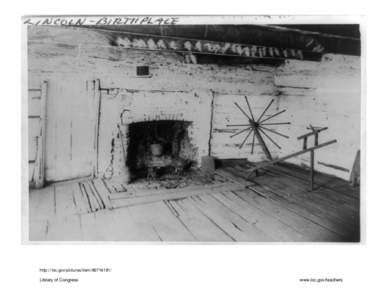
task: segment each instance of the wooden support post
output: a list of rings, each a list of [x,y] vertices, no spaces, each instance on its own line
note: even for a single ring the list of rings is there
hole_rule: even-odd
[[[99,170],[99,139],[100,129],[101,109],[101,98],[100,85],[100,81],[98,78],[96,81],[95,79],[95,84],[94,88],[95,98],[97,102],[97,115],[96,134],[96,170],[94,176],[95,177],[97,177]]]
[[[354,162],[351,172],[350,179],[351,185],[354,187],[360,184],[360,150],[358,150]]]
[[[40,108],[40,134],[38,137],[37,158],[35,164],[35,170],[34,183],[36,188],[41,188],[44,186],[45,172],[46,140],[46,124],[47,122],[46,117],[47,113],[46,109],[47,105],[47,98],[48,82],[44,81],[41,85]]]
[[[307,148],[307,137],[304,137],[303,142],[303,150],[306,150]]]
[[[311,150],[310,153],[310,167],[311,175],[310,173],[311,183],[311,191],[313,191],[314,187],[314,161],[315,163],[314,158],[315,155],[314,150]]]
[[[327,127],[322,127],[324,128],[317,129],[306,134],[302,135],[296,138],[299,140],[309,136],[314,135],[323,131],[327,130],[329,128]]]
[[[90,99],[92,107],[95,109],[95,114],[93,119],[94,125],[94,138],[93,149],[95,157],[94,158],[93,163],[92,176],[93,178],[97,177],[99,168],[98,164],[99,156],[99,136],[101,108],[101,98],[100,83],[99,79],[95,79],[97,80],[88,81],[87,86]]]

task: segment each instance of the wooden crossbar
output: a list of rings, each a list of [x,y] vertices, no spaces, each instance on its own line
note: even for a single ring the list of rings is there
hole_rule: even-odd
[[[337,140],[332,140],[327,142],[299,151],[280,158],[275,159],[271,161],[267,161],[263,163],[260,163],[259,165],[249,169],[249,173],[248,177],[250,177],[254,171],[265,167],[271,165],[284,161],[293,157],[295,157],[304,154],[308,152],[314,151],[318,149],[329,145],[337,142]]]
[[[318,133],[328,129],[328,127],[322,127],[324,128],[316,129],[313,131],[305,134],[298,137],[297,136],[297,140],[300,140],[309,136],[316,135]]]

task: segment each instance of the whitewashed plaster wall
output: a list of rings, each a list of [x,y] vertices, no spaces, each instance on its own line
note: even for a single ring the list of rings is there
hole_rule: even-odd
[[[245,118],[232,103],[237,102],[246,109],[244,96],[247,96],[255,113],[260,113],[271,99],[276,99],[275,105],[268,111],[267,116],[285,108],[288,112],[275,119],[279,121],[291,121],[292,125],[278,130],[289,135],[291,139],[274,138],[282,147],[281,151],[268,144],[275,157],[301,150],[301,143],[296,140],[297,136],[306,132],[306,125],[328,126],[329,130],[321,135],[321,142],[336,137],[338,143],[318,151],[316,155],[316,169],[348,179],[349,173],[321,165],[317,161],[351,170],[356,152],[360,147],[360,58],[340,55],[325,55],[322,62],[287,61],[285,65],[277,68],[265,66],[230,66],[186,64],[180,55],[172,53],[151,52],[118,48],[109,45],[109,39],[105,34],[82,28],[36,26],[28,29],[28,88],[37,88],[44,79],[48,81],[46,172],[46,180],[56,181],[92,175],[95,160],[94,131],[96,116],[96,99],[88,95],[87,82],[99,78],[102,90],[101,123],[99,166],[100,174],[109,159],[107,141],[111,135],[111,130],[106,125],[110,113],[116,113],[120,107],[120,97],[145,100],[155,113],[152,99],[165,99],[171,94],[185,105],[184,114],[201,123],[195,139],[198,143],[199,155],[206,155],[210,145],[212,155],[221,158],[246,158],[256,162],[263,158],[262,151],[256,146],[254,155],[250,154],[251,137],[242,149],[237,149],[243,137],[228,138],[235,131],[225,128],[227,124],[246,122]],[[149,65],[152,78],[140,78],[135,75],[137,65]],[[308,154],[289,161],[298,164],[308,164]],[[108,90],[115,90],[117,94],[106,95]],[[201,102],[201,108],[196,107]]]
[[[101,116],[116,112],[121,102],[105,96],[106,90],[119,91],[119,97],[130,97],[127,95],[149,95],[149,101],[156,97],[162,99],[162,95],[186,95],[180,100],[186,105],[185,114],[198,121],[200,128],[197,132],[195,138],[198,143],[199,155],[207,155],[211,127],[210,116],[212,104],[221,107],[225,104],[217,95],[232,95],[231,99],[241,100],[241,94],[259,98],[261,107],[275,91],[273,79],[274,67],[258,66],[227,66],[186,64],[182,56],[174,53],[161,53],[126,49],[110,46],[108,37],[104,34],[82,28],[48,27],[38,26],[29,28],[28,49],[29,88],[33,88],[39,85],[42,80],[48,80],[48,106],[46,164],[46,180],[51,181],[63,180],[91,175],[95,166],[94,131],[96,116],[96,98],[89,96],[87,85],[90,80],[99,79],[102,90],[101,99]],[[241,153],[228,147],[218,144],[218,155],[223,158],[241,156],[251,146],[247,144]],[[140,78],[135,75],[137,65],[148,65],[152,76],[148,78]],[[240,118],[238,110],[230,105],[225,116],[225,123]],[[100,174],[108,159],[107,149],[100,149],[99,158],[99,168]],[[111,133],[101,132],[99,144],[104,145],[104,141]],[[105,121],[101,119],[101,131],[110,130],[103,126]],[[222,117],[216,126],[223,127]],[[224,143],[231,143],[228,138]],[[200,108],[197,107],[198,103],[202,103]],[[209,108],[206,113],[204,107]]]
[[[360,57],[328,54],[322,58],[322,62],[311,62],[289,61],[275,71],[275,83],[279,92],[277,103],[279,107],[287,109],[286,118],[293,123],[282,131],[291,136],[291,139],[282,141],[284,147],[281,152],[281,156],[302,149],[302,141],[297,141],[296,137],[306,132],[306,128],[310,123],[314,126],[329,127],[329,129],[320,134],[320,142],[337,139],[337,143],[321,149],[316,152],[316,168],[320,171],[338,176],[348,180],[357,152],[360,148],[361,128],[361,72]],[[302,165],[309,165],[309,153],[290,160],[290,162]],[[319,162],[350,170],[346,171],[320,164]]]

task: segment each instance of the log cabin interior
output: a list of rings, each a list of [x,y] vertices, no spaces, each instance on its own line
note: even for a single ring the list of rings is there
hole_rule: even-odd
[[[30,25],[27,30],[28,98],[29,241],[40,242],[56,241],[237,242],[360,242],[361,67],[361,44],[358,24],[305,25],[160,25],[55,26],[48,24],[38,26]]]

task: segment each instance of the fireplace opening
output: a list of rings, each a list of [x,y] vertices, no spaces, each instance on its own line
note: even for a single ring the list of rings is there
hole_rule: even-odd
[[[194,166],[195,162],[195,152],[193,146],[190,141],[188,130],[192,122],[183,121],[159,120],[161,121],[155,121],[139,122],[129,124],[128,137],[129,140],[127,162],[131,176],[131,181],[141,178],[156,179],[166,176],[182,176]]]

